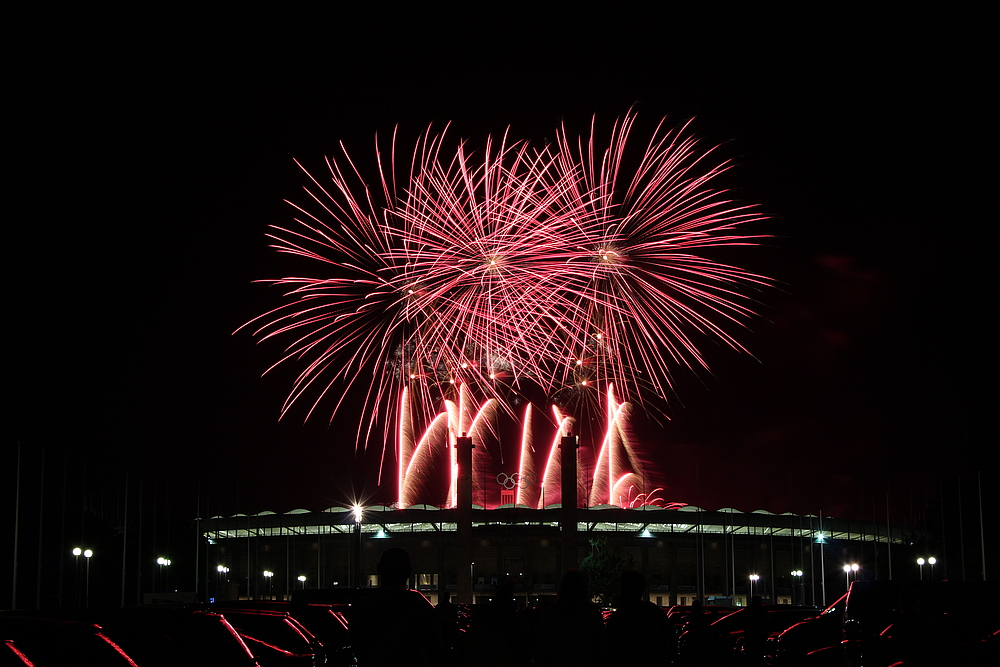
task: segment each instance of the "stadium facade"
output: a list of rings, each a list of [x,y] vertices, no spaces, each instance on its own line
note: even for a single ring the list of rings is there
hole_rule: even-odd
[[[323,511],[298,510],[198,519],[199,531],[203,538],[203,590],[209,598],[286,598],[296,589],[377,586],[376,564],[383,549],[400,546],[410,552],[414,566],[411,584],[435,602],[448,591],[464,602],[486,602],[505,576],[512,580],[516,595],[525,605],[555,594],[563,571],[578,564],[596,542],[646,577],[650,600],[661,605],[690,603],[694,598],[743,605],[756,593],[773,602],[821,605],[836,598],[852,579],[891,578],[893,563],[904,563],[916,531],[904,526],[810,515],[774,514],[765,511],[743,512],[728,508],[711,511],[691,506],[622,508],[610,506],[565,508],[557,504],[540,509],[511,505],[488,509],[469,504],[471,511],[422,505],[400,509],[384,506],[353,508],[333,507]],[[844,572],[844,566],[858,565],[857,571]],[[463,579],[471,583],[471,591],[463,590]]]

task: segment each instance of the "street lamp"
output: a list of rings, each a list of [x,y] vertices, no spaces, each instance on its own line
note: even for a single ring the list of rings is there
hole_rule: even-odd
[[[843,567],[847,581],[847,588],[850,588],[851,576],[853,573],[855,582],[857,579],[857,573],[861,567],[857,564],[845,564]]]
[[[352,507],[354,522],[352,546],[352,554],[353,558],[349,581],[353,581],[353,586],[357,587],[361,586],[362,531],[363,513],[363,507],[356,502]]]
[[[85,607],[89,609],[89,579],[90,559],[93,555],[93,551],[91,549],[87,549],[83,551],[83,555],[86,560],[86,578]]]
[[[79,585],[79,558],[82,553],[82,549],[79,547],[72,548],[72,554],[75,558],[75,574],[77,598],[76,604],[79,609],[81,603],[80,596],[81,589]]]
[[[307,579],[305,575],[300,575],[296,578],[301,584],[301,588],[304,589],[305,587],[305,583]]]
[[[793,605],[794,603],[794,594],[796,583],[801,584],[802,582],[803,571],[799,569],[800,570],[794,570],[790,573],[793,578]],[[804,604],[804,599],[800,601],[800,604]]]
[[[272,599],[272,580],[274,573],[270,571],[266,570],[263,571],[263,575],[266,579],[268,584],[268,599]]]
[[[749,577],[750,584],[749,586],[749,590],[748,605],[750,600],[753,596],[753,587],[755,582],[759,581],[759,574],[750,574]]]
[[[917,563],[919,567],[920,575],[920,580],[923,580],[923,565],[926,563],[931,566],[930,577],[933,580],[933,567],[937,561],[935,557],[930,557],[926,560],[922,557],[917,558]]]
[[[167,558],[163,557],[158,557],[156,561],[159,566],[159,570],[160,586],[161,592],[163,592],[164,585],[164,567],[171,565],[171,560]]]
[[[229,572],[229,568],[221,564],[217,566],[218,578],[218,593],[219,599],[223,599],[225,593],[224,589],[224,585],[227,580],[225,575]]]

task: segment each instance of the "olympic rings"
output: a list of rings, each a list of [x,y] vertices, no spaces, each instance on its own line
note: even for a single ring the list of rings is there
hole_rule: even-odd
[[[496,478],[498,484],[508,491],[520,487],[533,486],[535,483],[535,474],[529,473],[524,475],[517,473],[510,475],[503,473],[499,473]]]

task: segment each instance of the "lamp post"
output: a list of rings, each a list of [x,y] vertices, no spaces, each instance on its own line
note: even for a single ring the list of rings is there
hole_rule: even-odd
[[[920,575],[920,580],[923,580],[923,566],[925,563],[931,566],[930,569],[930,577],[933,581],[933,567],[937,561],[935,557],[930,557],[926,559],[926,560],[922,557],[917,558],[917,563],[919,567]]]
[[[72,554],[75,558],[75,575],[77,599],[76,604],[78,608],[81,606],[81,592],[79,572],[79,558],[83,551],[79,546],[72,549]]]
[[[362,535],[363,507],[358,504],[353,504],[352,509],[354,519],[353,542],[353,555],[352,570],[350,579],[353,580],[353,585],[356,589],[361,587],[361,575],[362,571],[360,562],[362,553]]]
[[[305,583],[307,579],[305,575],[299,575],[297,578],[301,585],[301,588],[304,589],[305,587]]]
[[[272,599],[272,582],[274,574],[273,572],[268,570],[264,570],[263,573],[268,585],[268,600]]]
[[[171,564],[171,560],[167,558],[163,557],[158,557],[156,561],[159,566],[159,575],[160,583],[159,585],[162,593],[165,585],[164,568]]]
[[[755,582],[759,581],[759,574],[750,574],[749,577],[750,585],[749,583],[749,588],[748,605],[753,596],[753,589]]]
[[[228,567],[221,564],[217,566],[218,577],[219,581],[218,586],[219,591],[218,596],[220,600],[222,599],[225,594],[225,585],[227,579],[225,575],[230,571]]]
[[[794,597],[795,586],[802,583],[803,570],[794,570],[790,573],[793,578],[793,605],[794,603]],[[800,600],[800,604],[804,604],[804,600]]]
[[[820,532],[816,536],[815,542],[819,545],[820,555],[820,585],[822,605],[824,608],[826,605],[826,590],[825,577],[826,573],[825,564],[825,551],[824,546],[826,542],[826,537],[824,533]],[[813,581],[813,600],[815,604],[815,578]]]
[[[93,555],[93,551],[91,549],[87,549],[83,551],[83,555],[86,560],[86,578],[85,601],[85,607],[89,609],[89,579],[90,559]]]
[[[857,581],[857,574],[860,568],[859,564],[845,564],[843,568],[846,578],[846,587],[849,591],[851,580],[851,575],[854,574],[854,580]]]

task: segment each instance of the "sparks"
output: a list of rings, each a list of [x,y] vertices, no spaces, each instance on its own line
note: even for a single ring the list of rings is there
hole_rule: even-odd
[[[378,427],[385,441],[401,415],[384,412],[403,388],[427,423],[432,423],[443,401],[457,401],[459,388],[496,402],[496,409],[509,411],[502,393],[521,382],[530,382],[552,397],[567,387],[616,387],[621,395],[642,405],[645,390],[663,398],[671,393],[676,370],[708,368],[698,341],[713,338],[740,352],[746,352],[731,331],[753,316],[749,291],[770,284],[766,278],[705,257],[701,250],[756,242],[739,228],[762,218],[752,207],[734,204],[710,184],[730,166],[700,148],[684,127],[670,131],[661,123],[645,146],[633,147],[634,112],[616,122],[607,141],[601,140],[592,123],[590,136],[576,137],[560,127],[552,144],[537,148],[509,137],[489,138],[476,150],[466,141],[451,142],[449,132],[428,129],[418,140],[408,160],[400,160],[395,133],[385,152],[376,137],[376,178],[366,180],[347,153],[327,159],[324,177],[308,175],[305,204],[296,206],[295,226],[273,227],[269,235],[276,251],[308,259],[320,272],[313,277],[287,277],[265,281],[285,288],[286,303],[249,322],[259,340],[286,339],[286,349],[275,365],[295,364],[300,370],[281,413],[300,403],[307,405],[306,420],[321,412],[330,419],[357,395],[363,404],[357,442],[366,444]],[[609,477],[602,496],[611,499],[626,482]],[[625,166],[638,157],[634,170]]]

